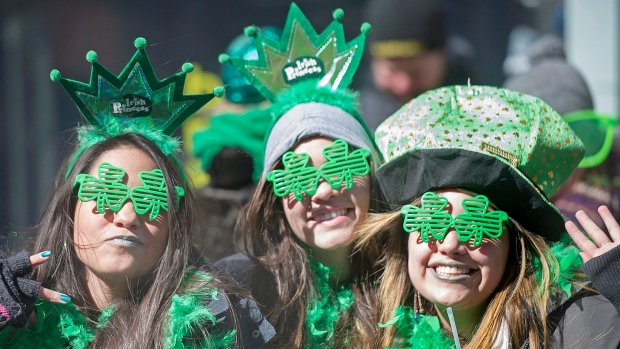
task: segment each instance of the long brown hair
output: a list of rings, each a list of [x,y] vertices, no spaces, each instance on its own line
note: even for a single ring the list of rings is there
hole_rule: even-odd
[[[255,267],[250,279],[249,289],[256,300],[262,307],[267,317],[276,329],[278,335],[267,345],[274,348],[303,348],[307,343],[307,332],[304,326],[309,299],[318,293],[314,286],[314,277],[307,254],[302,242],[297,239],[286,218],[281,199],[274,194],[271,182],[261,180],[250,202],[244,208],[236,230],[242,235],[245,251],[255,261]],[[331,342],[325,344],[325,348],[377,348],[375,332],[377,315],[375,301],[374,279],[377,275],[374,261],[369,259],[362,253],[355,253],[351,256],[352,264],[350,281],[355,298],[353,306],[340,317],[336,326],[336,332]],[[376,205],[371,187],[371,211]],[[282,166],[279,160],[271,167],[274,169]]]
[[[125,146],[131,147],[141,150],[152,158],[162,172],[168,189],[169,207],[176,207],[172,204],[176,198],[175,186],[186,187],[178,166],[174,160],[167,156],[153,143],[139,134],[128,133],[118,136],[109,138],[88,148],[75,161],[69,174],[65,176],[71,158],[71,154],[65,160],[56,178],[52,196],[37,225],[38,236],[33,247],[35,251],[51,251],[51,260],[35,269],[33,277],[45,287],[54,289],[72,296],[72,302],[93,326],[97,325],[96,321],[100,313],[87,289],[84,268],[75,251],[73,235],[74,225],[74,215],[78,199],[74,191],[72,178],[81,173],[88,173],[98,157],[104,153]],[[153,271],[137,282],[130,283],[130,291],[126,298],[115,304],[116,309],[106,326],[97,330],[95,339],[88,348],[163,348],[167,312],[170,307],[172,296],[181,289],[183,279],[189,267],[188,260],[191,248],[191,237],[197,227],[194,223],[194,200],[192,192],[186,189],[176,209],[168,211],[169,231],[166,247]],[[195,330],[207,336],[200,328]],[[202,287],[207,287],[206,282],[202,280]]]
[[[491,297],[489,304],[472,338],[460,338],[463,348],[488,349],[492,347],[503,324],[507,325],[510,342],[517,346],[528,340],[532,349],[547,348],[550,336],[547,321],[547,309],[550,293],[542,290],[558,291],[553,288],[551,270],[559,270],[558,262],[543,238],[526,230],[511,218],[512,225],[509,229],[510,245],[508,263],[501,281]],[[401,305],[413,307],[414,288],[409,278],[408,267],[408,235],[402,228],[403,218],[400,211],[370,215],[360,229],[356,249],[364,251],[377,260],[383,270],[379,282],[378,299],[380,311],[379,319],[380,323],[387,323],[394,315],[394,310]],[[382,347],[390,347],[396,334],[395,326],[388,326],[379,330],[378,339]],[[423,299],[422,306],[430,315],[438,315],[437,309],[431,303]],[[536,274],[532,262],[534,255],[540,259],[540,283],[536,278]],[[418,199],[413,201],[414,205],[420,203]],[[375,247],[382,246],[382,250]]]

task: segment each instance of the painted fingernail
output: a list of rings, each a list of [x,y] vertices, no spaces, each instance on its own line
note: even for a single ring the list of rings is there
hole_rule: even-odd
[[[60,300],[61,300],[66,303],[70,303],[71,301],[71,297],[68,296],[64,294],[62,294],[59,296]]]
[[[35,327],[32,323],[28,322],[27,324],[27,328],[31,330],[34,330],[35,328]]]
[[[44,257],[49,257],[51,255],[51,251],[45,251],[41,253],[41,256]]]

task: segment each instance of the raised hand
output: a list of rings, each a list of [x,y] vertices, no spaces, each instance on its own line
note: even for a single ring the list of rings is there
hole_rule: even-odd
[[[6,259],[0,259],[0,328],[9,325],[19,328],[25,326],[29,315],[33,312],[35,302],[38,297],[57,303],[65,303],[71,300],[68,296],[41,287],[40,283],[25,277],[32,271],[32,267],[46,262],[49,258],[49,252],[45,252],[29,257],[27,251],[23,251]]]
[[[68,296],[59,292],[51,290],[41,286],[39,286],[39,293],[38,298],[51,302],[61,304],[65,304],[70,302],[71,298]],[[30,257],[30,262],[33,267],[40,265],[48,261],[50,257],[49,252],[43,252],[38,254],[32,255]]]
[[[576,214],[576,218],[585,231],[585,235],[572,221],[567,221],[565,225],[567,231],[576,244],[582,251],[580,255],[584,263],[595,257],[599,256],[612,249],[620,245],[620,226],[609,210],[606,206],[600,206],[598,211],[609,233],[609,236],[593,221],[590,218],[585,212],[580,210]]]

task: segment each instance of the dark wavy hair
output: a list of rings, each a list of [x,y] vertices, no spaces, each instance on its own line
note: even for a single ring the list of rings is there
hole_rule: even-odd
[[[184,290],[183,280],[190,266],[189,261],[192,237],[196,229],[194,199],[192,192],[187,189],[178,165],[152,142],[138,133],[127,133],[119,136],[111,137],[88,148],[75,161],[69,174],[65,177],[72,154],[67,156],[55,180],[52,195],[36,227],[38,235],[34,244],[34,251],[51,251],[51,260],[35,269],[33,277],[45,287],[54,289],[72,296],[72,302],[94,327],[101,310],[97,308],[87,289],[84,264],[77,257],[74,245],[74,216],[78,198],[73,187],[73,180],[79,173],[88,173],[102,154],[123,147],[137,148],[153,159],[163,174],[168,192],[168,207],[175,207],[176,193],[174,186],[185,187],[185,196],[181,197],[177,209],[168,210],[168,236],[165,250],[155,266],[154,270],[130,285],[130,293],[116,305],[116,310],[105,327],[97,329],[96,337],[88,348],[163,348],[167,312],[174,294]],[[213,286],[217,281],[198,281],[196,276],[190,284],[192,289]],[[195,329],[204,336],[209,336],[203,329]]]

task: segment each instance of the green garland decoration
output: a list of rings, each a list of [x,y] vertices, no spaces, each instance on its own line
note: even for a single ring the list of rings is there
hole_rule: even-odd
[[[347,312],[354,302],[354,295],[351,289],[350,285],[341,285],[337,291],[329,284],[329,277],[332,269],[317,262],[311,261],[310,264],[315,276],[314,280],[316,293],[310,298],[305,321],[305,327],[308,334],[308,343],[306,348],[326,348],[325,343],[329,343],[335,332],[335,327],[342,313]]]
[[[437,316],[418,314],[411,308],[407,306],[399,306],[394,313],[394,317],[384,324],[379,324],[379,327],[385,327],[395,325],[398,333],[403,337],[405,346],[398,346],[398,348],[405,349],[413,349],[456,348],[453,339],[444,334]],[[551,285],[560,289],[570,297],[571,295],[571,281],[579,267],[583,264],[579,254],[580,250],[576,247],[562,242],[557,242],[550,246],[550,252],[553,256],[546,257],[555,257],[558,261],[558,269],[551,269]],[[536,280],[540,285],[542,272],[540,272],[541,264],[539,256],[532,256],[532,262],[535,273]]]
[[[31,348],[62,349],[66,348],[79,349],[86,349],[95,337],[97,329],[105,328],[114,312],[114,307],[105,308],[99,317],[95,328],[91,327],[82,313],[72,304],[56,304],[41,300],[37,304],[37,325],[34,329],[6,327],[0,334],[0,342],[4,348],[22,349]],[[210,323],[216,325],[216,319],[210,312],[204,301],[205,296],[215,299],[218,292],[216,288],[207,288],[202,290],[173,296],[171,306],[168,312],[168,319],[164,344],[166,349],[205,348],[234,348],[235,330],[219,333],[213,333],[207,338],[198,343],[186,340],[192,337],[195,329]],[[195,273],[203,278],[210,278],[207,274]]]

